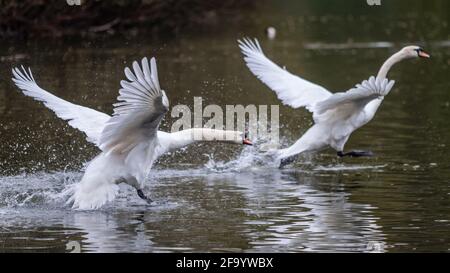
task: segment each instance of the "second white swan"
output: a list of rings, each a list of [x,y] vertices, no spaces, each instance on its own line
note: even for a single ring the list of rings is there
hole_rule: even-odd
[[[367,151],[356,151],[344,152],[344,147],[352,132],[369,122],[374,116],[383,99],[391,90],[395,82],[386,79],[387,73],[394,64],[409,58],[431,58],[420,46],[408,46],[391,56],[381,67],[376,77],[372,77],[346,92],[331,93],[323,87],[296,76],[281,68],[265,56],[257,40],[244,39],[238,41],[240,49],[244,55],[244,59],[251,72],[270,88],[275,91],[279,99],[285,104],[294,108],[305,107],[313,113],[314,125],[298,140],[290,147],[276,151],[275,155],[281,167],[292,162],[301,153],[320,150],[327,147],[331,147],[336,150],[339,157],[349,156],[356,157],[373,155]]]

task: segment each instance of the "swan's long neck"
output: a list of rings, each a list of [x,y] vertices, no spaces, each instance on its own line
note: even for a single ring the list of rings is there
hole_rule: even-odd
[[[381,67],[377,75],[377,79],[380,80],[384,80],[386,77],[389,71],[392,67],[395,64],[406,58],[402,51],[399,51],[391,56],[391,57],[387,59]],[[383,97],[380,97],[380,98],[372,100],[371,102],[367,104],[364,110],[367,116],[367,122],[371,120],[374,116],[377,110],[381,104],[383,100]]]
[[[242,144],[243,138],[242,133],[237,131],[223,130],[204,128],[194,128],[187,130],[193,142],[202,141],[228,142],[238,144]]]
[[[405,58],[404,53],[403,55],[402,51],[399,51],[386,60],[382,66],[381,67],[377,75],[377,79],[383,80],[384,79],[385,79],[389,71],[392,67],[395,64],[399,62]]]
[[[171,133],[165,133],[159,138],[160,143],[164,146],[167,151],[174,150],[181,148],[196,142],[212,141],[219,142],[226,142],[238,144],[243,144],[243,133],[236,131],[230,131],[220,130],[205,128],[193,128]]]

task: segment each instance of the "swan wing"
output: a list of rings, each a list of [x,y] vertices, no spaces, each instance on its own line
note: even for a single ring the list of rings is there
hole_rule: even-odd
[[[150,59],[150,67],[147,58],[142,58],[142,69],[137,62],[133,62],[133,73],[129,68],[125,68],[125,74],[128,80],[121,81],[122,88],[119,91],[118,102],[114,104],[114,114],[108,121],[102,132],[100,140],[100,148],[104,151],[123,153],[129,152],[135,147],[141,144],[155,141],[160,122],[167,111],[168,111],[169,103],[164,91],[160,88],[155,58]]]
[[[22,67],[22,69],[15,68],[11,69],[14,77],[12,79],[16,86],[21,89],[24,94],[38,101],[42,101],[46,107],[50,109],[60,118],[67,121],[70,126],[79,130],[85,133],[88,141],[97,145],[99,144],[99,141],[102,130],[108,120],[109,120],[110,116],[106,114],[87,107],[85,107],[71,103],[60,98],[39,87],[34,79],[34,78],[30,69],[26,70]]]
[[[305,107],[311,111],[312,106],[317,102],[326,99],[332,94],[324,88],[292,74],[286,70],[281,68],[265,56],[257,39],[253,41],[246,38],[242,40],[238,40],[239,46],[244,56],[244,59],[251,72],[270,88],[276,92],[278,98],[285,104],[294,108]]]
[[[325,100],[316,103],[312,109],[316,123],[322,119],[322,118],[330,113],[334,115],[338,113],[341,117],[343,115],[347,117],[361,110],[370,102],[375,99],[382,98],[388,94],[396,82],[387,80],[389,79],[380,80],[372,76],[368,79],[357,85],[353,88],[345,92],[339,92],[334,94]]]

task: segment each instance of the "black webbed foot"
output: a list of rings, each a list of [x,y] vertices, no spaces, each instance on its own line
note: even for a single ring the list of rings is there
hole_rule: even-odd
[[[375,155],[370,151],[352,151],[345,153],[344,153],[341,151],[340,151],[336,153],[339,157],[343,157],[347,156],[352,157],[371,157]]]
[[[280,165],[279,168],[280,169],[289,164],[290,164],[296,160],[297,156],[292,156],[285,158],[281,159]]]
[[[137,193],[140,198],[148,202],[148,203],[152,203],[153,202],[150,198],[145,195],[141,189],[137,189]]]

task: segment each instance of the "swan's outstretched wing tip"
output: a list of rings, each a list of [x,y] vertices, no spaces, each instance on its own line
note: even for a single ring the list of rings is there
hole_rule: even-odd
[[[154,80],[158,81],[158,80],[157,65],[156,58],[154,57],[153,56],[150,60],[151,73],[152,77],[156,78]],[[158,86],[159,86],[159,82],[158,82]]]
[[[331,93],[324,88],[292,74],[279,66],[266,57],[259,42],[255,37],[253,41],[246,37],[239,41],[239,46],[244,56],[244,61],[251,72],[260,80],[275,92],[280,100],[285,104],[294,108],[305,107],[308,109],[312,109],[314,104],[331,96]]]
[[[28,71],[30,76],[33,81],[35,81],[34,78],[34,76],[33,75],[30,67],[28,67]]]
[[[85,133],[88,141],[97,144],[102,129],[104,125],[109,118],[109,116],[101,112],[89,108],[74,104],[57,97],[40,87],[36,82],[29,67],[28,68],[28,72],[22,65],[20,70],[17,66],[12,69],[13,76],[12,80],[21,91],[25,95],[39,101],[43,102],[46,107],[50,109],[60,118],[67,121],[69,125]]]
[[[23,86],[26,85],[37,86],[37,85],[31,72],[31,68],[26,69],[22,64],[19,69],[19,67],[13,67],[12,70],[13,77],[11,78],[14,83],[15,83],[17,87],[23,91],[21,92],[27,92],[29,87]],[[37,89],[33,91],[40,91]]]
[[[252,38],[254,39],[247,37],[243,37],[242,39],[238,39],[238,44],[243,54],[244,54],[247,58],[250,53],[256,53],[263,54],[262,48],[261,47],[257,38]]]
[[[142,68],[137,61],[133,61],[133,71],[129,70],[125,72],[129,81],[123,79],[120,83],[122,87],[119,91],[118,102],[114,104],[114,115],[108,122],[103,131],[100,140],[100,148],[104,151],[119,151],[122,153],[128,152],[150,135],[152,135],[157,131],[160,122],[168,110],[168,102],[163,90],[160,88],[156,63],[156,59],[152,57],[149,64],[147,57],[141,59]]]
[[[125,73],[127,79],[131,81],[137,81],[137,80],[135,76],[129,67],[125,67],[124,69],[124,73]]]

